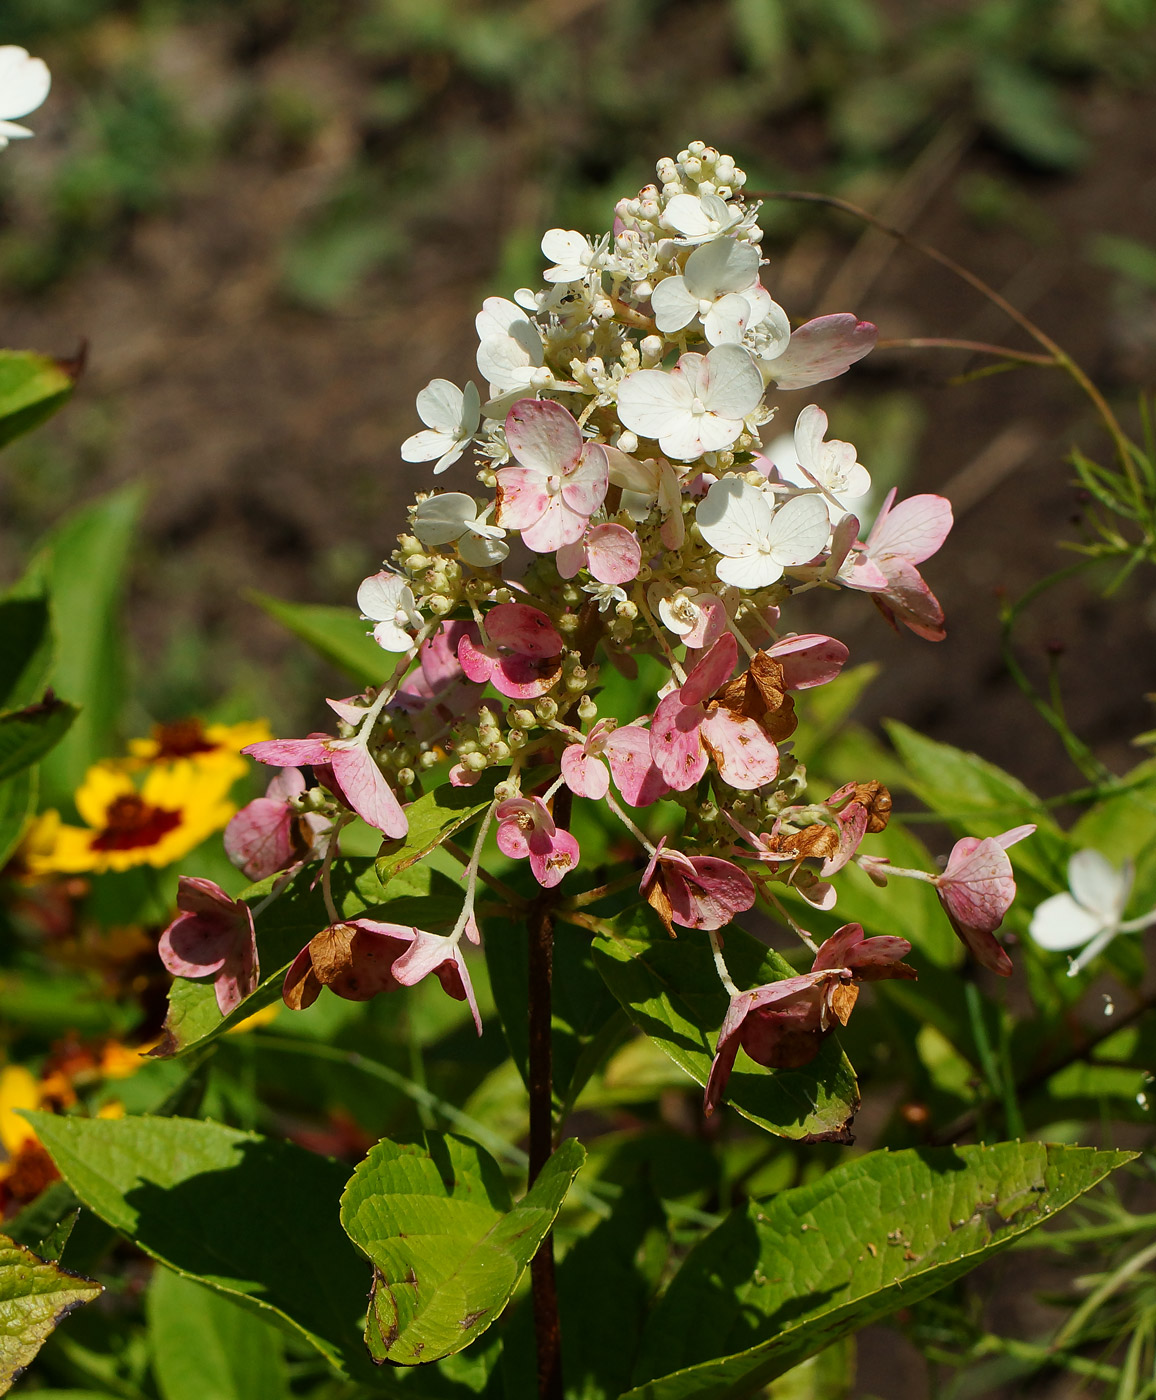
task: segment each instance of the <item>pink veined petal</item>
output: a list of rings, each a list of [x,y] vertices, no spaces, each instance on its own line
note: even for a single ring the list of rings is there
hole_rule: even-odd
[[[528,699],[539,698],[552,688],[559,674],[558,658],[540,658],[518,654],[502,656],[492,674],[491,681],[497,691],[511,699]]]
[[[804,689],[828,683],[836,678],[849,657],[848,648],[839,640],[820,634],[802,634],[787,637],[767,648],[767,654],[779,662],[783,669],[786,689]]]
[[[250,938],[232,950],[214,981],[215,998],[221,1015],[228,1016],[241,1002],[255,991],[259,981],[259,970],[254,939]]]
[[[371,826],[391,838],[404,837],[408,830],[408,820],[397,799],[373,757],[364,746],[354,742],[349,747],[332,749],[331,758],[333,770],[350,807]]]
[[[325,734],[313,734],[304,739],[277,739],[255,743],[242,749],[243,753],[264,764],[280,767],[295,767],[301,765],[329,764],[332,755],[328,745],[337,741]]]
[[[564,502],[573,511],[588,518],[602,504],[609,486],[608,461],[604,447],[598,444],[588,444],[584,450],[580,462],[569,473],[562,478],[561,495]]]
[[[944,871],[936,880],[939,897],[953,919],[971,928],[992,932],[999,926],[1015,895],[1015,882],[1010,862],[1002,846],[992,837],[975,842],[975,838],[965,838],[955,846]]]
[[[557,829],[546,849],[535,851],[531,845],[529,856],[530,867],[535,877],[543,888],[554,888],[570,870],[577,865],[580,855],[579,843],[569,831]]]
[[[617,729],[606,741],[605,751],[617,789],[627,804],[633,807],[647,807],[671,790],[652,759],[650,733],[640,726],[630,725]]]
[[[506,529],[524,530],[536,523],[549,506],[552,498],[547,488],[547,476],[536,468],[520,467],[504,467],[496,473],[497,488],[495,522]]]
[[[484,683],[488,681],[497,663],[496,658],[483,649],[469,636],[463,636],[458,642],[458,659],[465,676],[470,680],[477,683]]]
[[[836,817],[839,827],[839,847],[835,854],[825,859],[820,869],[820,875],[824,880],[845,867],[855,853],[865,834],[869,818],[867,810],[861,803],[852,802]]]
[[[755,901],[755,887],[746,873],[730,862],[716,857],[691,857],[692,873],[675,867],[667,870],[666,886],[672,909],[672,921],[684,927],[703,929],[718,929],[729,923],[735,914],[751,908]]]
[[[289,767],[281,770],[271,778],[264,795],[268,800],[283,802],[305,793],[306,785],[303,773],[297,767]]]
[[[632,531],[616,523],[595,525],[588,533],[586,539],[586,549],[590,574],[598,581],[609,584],[625,584],[637,577],[641,563],[641,549],[637,538]]]
[[[704,1114],[709,1117],[720,1102],[734,1065],[740,1045],[740,1031],[750,1005],[747,993],[730,1001],[726,1016],[720,1030],[704,1095]]]
[[[734,715],[731,711],[720,708],[709,713],[701,725],[700,733],[725,782],[739,790],[751,791],[774,781],[779,769],[779,755],[777,746],[754,720]]]
[[[223,967],[234,938],[234,931],[226,925],[208,924],[192,913],[177,916],[162,934],[158,944],[158,952],[165,967],[174,977],[199,978],[218,972]]]
[[[229,860],[252,881],[257,881],[288,867],[295,860],[294,825],[297,817],[284,801],[261,797],[253,800],[234,815],[225,828],[224,847]]]
[[[998,975],[1009,976],[1013,973],[1014,968],[1010,958],[991,932],[984,929],[966,925],[953,916],[945,904],[945,910],[957,935],[980,964]]]
[[[705,715],[700,705],[686,706],[676,691],[659,702],[653,718],[650,734],[651,757],[665,782],[675,791],[686,791],[697,783],[707,769],[708,755],[703,746],[699,730]]]
[[[581,430],[572,414],[555,401],[526,398],[514,404],[505,420],[506,439],[512,454],[520,464],[548,474],[566,474],[574,469],[583,447]]]
[[[699,593],[693,596],[692,601],[698,609],[698,617],[692,629],[681,638],[685,646],[692,649],[700,649],[712,647],[727,630],[727,615],[725,606],[719,598],[711,594]]]
[[[333,712],[341,719],[350,724],[356,725],[365,717],[365,706],[353,703],[354,697],[347,699],[337,699],[327,698],[326,703]]]
[[[697,705],[731,678],[738,657],[738,646],[734,634],[727,631],[697,663],[689,673],[678,694],[683,705]]]
[[[587,526],[589,516],[574,511],[567,505],[562,495],[552,497],[545,512],[534,524],[523,529],[521,533],[524,544],[536,553],[552,553],[565,545],[577,543],[582,537]]]
[[[458,621],[441,624],[434,636],[422,645],[419,652],[420,672],[428,685],[431,695],[435,695],[461,676],[462,670],[456,653],[461,637],[468,636],[476,640],[478,636],[477,624]]]
[[[885,591],[889,586],[887,577],[880,568],[865,552],[859,551],[855,556],[851,570],[839,580],[846,586],[860,591],[877,592]]]
[[[890,494],[867,540],[867,552],[877,562],[895,554],[914,564],[923,562],[941,547],[953,524],[953,514],[950,502],[943,497],[929,493],[912,497],[893,507],[894,489]]]
[[[883,566],[888,582],[887,588],[877,595],[878,601],[916,634],[931,642],[945,639],[944,614],[938,601],[914,565],[896,555],[888,558]]]
[[[874,348],[878,335],[877,329],[872,323],[860,321],[851,313],[837,313],[813,319],[794,331],[784,352],[767,366],[769,375],[781,390],[802,389],[839,376]]]
[[[576,795],[600,801],[609,790],[609,774],[604,763],[598,758],[586,753],[583,744],[572,744],[564,750],[561,760],[561,771],[567,785]]]
[[[529,854],[528,834],[516,820],[499,821],[496,834],[496,842],[502,853],[512,859],[525,859]]]
[[[504,647],[525,655],[535,657],[555,657],[563,650],[562,639],[546,614],[537,608],[522,603],[504,603],[496,606],[487,614],[485,620],[486,630],[492,644]]]
[[[581,540],[575,543],[563,546],[556,552],[555,565],[561,578],[566,579],[573,578],[587,563],[587,553],[585,540]]]

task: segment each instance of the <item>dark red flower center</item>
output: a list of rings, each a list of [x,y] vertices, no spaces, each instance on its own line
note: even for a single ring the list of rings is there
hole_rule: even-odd
[[[218,746],[206,738],[201,719],[193,717],[154,727],[153,737],[159,748],[154,760],[174,759],[214,751]]]
[[[163,837],[180,825],[183,814],[146,803],[138,794],[126,794],[116,798],[106,810],[104,829],[92,839],[91,846],[94,850],[126,850],[154,845]]]

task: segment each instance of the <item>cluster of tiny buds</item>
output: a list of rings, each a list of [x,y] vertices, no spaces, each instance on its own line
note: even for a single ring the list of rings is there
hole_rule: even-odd
[[[674,159],[664,158],[657,163],[657,175],[662,184],[662,193],[669,197],[684,192],[690,186],[700,195],[713,194],[723,199],[729,199],[745,185],[747,177],[744,171],[737,167],[730,156],[721,154],[715,149],[696,139]]]

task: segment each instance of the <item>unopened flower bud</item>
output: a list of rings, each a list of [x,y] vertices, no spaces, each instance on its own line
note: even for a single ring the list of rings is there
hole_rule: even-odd
[[[623,452],[629,454],[635,452],[638,447],[638,440],[635,433],[624,431],[619,435],[616,446]]]
[[[452,611],[454,604],[451,599],[440,593],[435,593],[428,596],[425,600],[426,605],[432,613],[438,616],[443,616]]]
[[[641,355],[643,366],[647,368],[653,367],[662,361],[666,347],[665,342],[661,336],[655,335],[648,335],[641,340],[638,347]]]
[[[637,604],[633,601],[629,599],[617,604],[615,610],[617,617],[632,622],[636,620],[638,615],[638,609]]]
[[[533,389],[546,390],[554,384],[554,373],[547,367],[543,366],[534,370],[530,379],[530,384]]]
[[[439,761],[439,756],[436,752],[429,750],[421,754],[418,760],[419,767],[423,770],[427,770],[433,768]]]
[[[544,723],[549,723],[556,718],[558,711],[557,702],[547,695],[536,702],[534,708],[537,718]]]
[[[494,796],[497,801],[505,801],[519,796],[519,789],[517,783],[505,778],[495,786],[494,792]]]
[[[509,717],[512,723],[519,728],[527,730],[535,727],[537,721],[534,713],[531,709],[523,707],[511,707]]]
[[[488,765],[488,759],[481,752],[472,752],[465,755],[462,759],[462,764],[468,771],[475,772],[480,772],[485,770]]]
[[[506,741],[511,751],[518,751],[525,747],[528,741],[528,735],[524,729],[516,728],[512,728],[507,732]]]
[[[410,767],[405,767],[398,770],[397,777],[397,785],[404,788],[410,787],[414,784],[416,777],[414,770]]]
[[[598,713],[598,708],[596,703],[591,696],[584,694],[578,704],[577,711],[579,718],[584,722],[589,722],[595,719]]]

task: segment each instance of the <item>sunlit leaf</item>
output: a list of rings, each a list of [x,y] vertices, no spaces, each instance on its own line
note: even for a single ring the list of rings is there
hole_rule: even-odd
[[[366,626],[353,608],[294,603],[257,592],[251,592],[247,595],[267,613],[360,686],[381,686],[392,676],[400,658],[381,649],[367,633]]]
[[[32,352],[5,349],[0,351],[0,447],[40,425],[66,403],[72,392],[80,367],[79,362],[64,362]]]
[[[30,1250],[0,1235],[0,1394],[5,1394],[34,1358],[52,1331],[70,1312],[99,1296],[104,1289],[99,1283],[71,1274],[54,1263],[43,1261]]]

